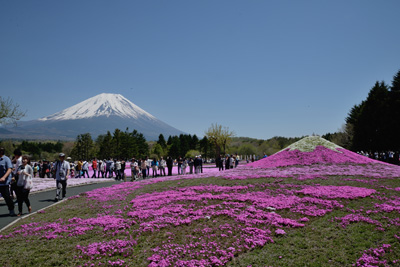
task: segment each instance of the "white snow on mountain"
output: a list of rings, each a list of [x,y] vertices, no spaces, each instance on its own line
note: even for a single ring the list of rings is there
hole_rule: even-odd
[[[69,108],[63,110],[52,115],[38,119],[41,121],[66,120],[84,119],[102,116],[107,116],[107,117],[115,115],[124,118],[135,118],[133,119],[143,118],[152,120],[156,120],[156,118],[150,114],[134,104],[123,96],[119,94],[102,93],[96,96],[92,97]]]

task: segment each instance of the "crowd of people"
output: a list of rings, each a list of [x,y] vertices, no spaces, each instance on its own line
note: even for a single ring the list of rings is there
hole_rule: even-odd
[[[203,160],[201,156],[197,156],[193,158],[178,157],[176,160],[170,157],[157,159],[147,157],[139,159],[133,158],[129,160],[111,158],[107,159],[99,160],[95,158],[89,161],[81,159],[73,162],[70,157],[65,158],[65,154],[59,153],[59,159],[52,162],[47,160],[42,160],[37,162],[31,163],[29,156],[23,155],[19,149],[15,150],[12,159],[5,156],[5,151],[2,147],[0,150],[0,192],[6,202],[11,216],[15,216],[14,207],[14,201],[16,198],[18,205],[18,217],[22,214],[23,203],[25,203],[30,213],[32,209],[29,199],[29,194],[33,184],[32,177],[49,178],[54,178],[56,182],[56,194],[55,201],[61,200],[66,197],[67,178],[113,178],[120,181],[126,181],[126,169],[130,167],[131,173],[131,181],[150,178],[150,177],[169,176],[173,176],[173,166],[177,167],[177,175],[196,174],[203,173]],[[236,155],[221,156],[216,159],[216,164],[220,171],[237,167],[239,163],[239,157]]]
[[[363,152],[365,151],[359,151],[358,154],[374,159],[392,164],[399,165],[400,165],[400,155],[399,151],[389,151],[373,152],[369,151]]]

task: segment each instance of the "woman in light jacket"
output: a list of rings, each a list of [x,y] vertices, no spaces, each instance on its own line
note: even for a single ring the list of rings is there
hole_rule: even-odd
[[[22,216],[22,212],[23,202],[25,202],[27,206],[29,213],[30,213],[32,209],[30,203],[28,196],[29,196],[30,190],[31,189],[26,189],[25,187],[28,177],[32,178],[33,176],[33,170],[31,166],[30,165],[30,159],[28,156],[24,155],[22,158],[22,165],[18,168],[18,172],[17,172],[19,176],[17,184],[17,195],[18,209],[19,211],[18,216]]]

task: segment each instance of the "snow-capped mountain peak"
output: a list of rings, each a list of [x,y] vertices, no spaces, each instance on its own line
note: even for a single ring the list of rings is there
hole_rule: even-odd
[[[106,117],[113,116],[118,116],[124,118],[131,118],[135,119],[142,118],[146,118],[152,120],[156,120],[156,118],[150,114],[134,104],[123,96],[119,94],[102,93],[77,104],[69,108],[63,110],[52,115],[38,119],[41,121],[70,120],[93,118],[95,117],[106,116]]]

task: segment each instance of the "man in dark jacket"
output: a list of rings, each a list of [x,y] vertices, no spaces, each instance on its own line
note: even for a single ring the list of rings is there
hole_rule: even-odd
[[[172,176],[173,161],[171,157],[167,157],[166,164],[167,164],[168,172],[168,176]]]

